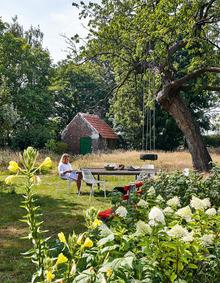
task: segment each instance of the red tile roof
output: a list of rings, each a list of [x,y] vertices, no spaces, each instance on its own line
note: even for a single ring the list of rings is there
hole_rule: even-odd
[[[98,117],[97,115],[85,114],[82,113],[83,118],[93,127],[97,130],[97,131],[103,138],[110,139],[118,139],[118,137],[117,135],[108,124]]]

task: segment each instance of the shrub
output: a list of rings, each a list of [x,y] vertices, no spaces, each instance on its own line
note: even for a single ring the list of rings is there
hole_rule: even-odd
[[[160,195],[166,200],[173,197],[173,196],[178,195],[180,199],[182,205],[186,205],[191,199],[192,195],[196,195],[202,198],[208,197],[212,203],[216,207],[220,207],[220,166],[215,165],[209,175],[206,177],[202,174],[192,171],[191,170],[188,176],[184,175],[181,171],[177,171],[170,173],[163,172],[159,173],[155,179],[152,179],[145,183],[144,188],[147,189],[153,186],[155,189],[157,195]]]
[[[50,139],[52,134],[51,133],[49,127],[44,126],[40,125],[34,125],[36,126],[27,128],[21,127],[15,130],[11,138],[11,147],[15,149],[23,149],[29,146],[30,145],[37,148],[43,148],[46,142]]]
[[[68,152],[68,145],[65,143],[61,141],[56,141],[53,139],[52,139],[48,141],[45,145],[46,148],[51,151],[58,154],[61,154],[65,152]]]

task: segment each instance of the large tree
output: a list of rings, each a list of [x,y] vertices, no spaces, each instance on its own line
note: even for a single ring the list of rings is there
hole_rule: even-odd
[[[42,147],[46,141],[50,136],[49,123],[48,119],[51,115],[53,104],[53,98],[48,89],[50,84],[51,70],[51,62],[49,54],[42,46],[42,41],[43,35],[39,29],[31,27],[28,31],[24,31],[22,27],[18,22],[16,16],[10,24],[6,23],[2,23],[2,27],[0,37],[0,99],[4,94],[4,104],[0,120],[4,122],[2,125],[7,133],[3,136],[5,145],[12,141],[15,147],[25,147],[31,144],[38,147]],[[7,135],[7,141],[5,138]]]
[[[136,0],[102,0],[102,4],[92,3],[85,5],[82,1],[80,5],[73,3],[77,7],[81,7],[80,17],[89,16],[89,33],[86,46],[82,48],[81,57],[89,59],[97,58],[110,61],[114,70],[120,88],[132,74],[143,74],[156,77],[155,98],[162,107],[166,111],[173,117],[185,136],[195,169],[205,171],[211,169],[211,158],[203,142],[199,128],[184,100],[185,93],[196,93],[200,97],[204,95],[209,95],[211,100],[212,95],[219,90],[219,79],[217,75],[220,71],[219,64],[220,57],[219,52],[219,38],[220,0],[214,0],[154,0],[150,1]],[[76,41],[80,38],[75,36]]]

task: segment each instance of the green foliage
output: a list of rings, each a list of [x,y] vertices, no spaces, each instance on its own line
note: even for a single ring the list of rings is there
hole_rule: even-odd
[[[36,265],[37,272],[32,276],[32,282],[36,282],[40,278],[41,282],[44,277],[44,266],[43,262],[48,252],[47,245],[48,238],[43,237],[44,233],[48,231],[42,231],[41,226],[44,221],[40,221],[40,217],[39,206],[36,205],[36,200],[32,191],[33,186],[39,183],[39,177],[36,176],[36,172],[42,169],[42,170],[51,168],[52,162],[48,156],[39,166],[36,163],[38,155],[37,150],[29,146],[20,156],[20,162],[23,166],[21,167],[14,161],[10,161],[8,169],[13,173],[18,173],[15,175],[8,176],[5,180],[6,185],[12,185],[16,180],[18,178],[18,174],[22,175],[23,179],[22,179],[25,190],[21,207],[26,210],[26,214],[21,221],[27,224],[29,229],[29,232],[25,239],[29,239],[32,242],[33,248],[22,254],[26,257],[31,258],[32,262]]]
[[[1,113],[0,118],[2,122],[0,138],[4,146],[11,142],[11,135],[13,140],[13,145],[22,148],[32,144],[41,148],[49,137],[43,137],[44,133],[38,138],[40,132],[46,133],[50,127],[50,123],[48,119],[51,115],[53,103],[53,98],[48,89],[50,84],[51,70],[51,63],[49,55],[47,51],[42,48],[42,34],[39,29],[31,27],[28,31],[24,32],[22,26],[20,26],[15,16],[11,25],[6,24],[2,32],[0,39],[0,103]],[[28,143],[25,141],[27,134]],[[40,145],[40,138],[43,141]],[[2,104],[2,99],[5,102]],[[39,139],[35,142],[33,141]]]
[[[149,189],[152,185],[155,189],[157,195],[161,195],[165,200],[167,200],[177,195],[180,199],[181,205],[185,206],[191,199],[192,195],[196,195],[201,198],[208,197],[213,205],[217,208],[220,206],[220,166],[215,166],[207,177],[192,171],[187,176],[181,172],[177,171],[172,173],[160,172],[154,180],[150,180],[144,185],[145,189]]]
[[[110,89],[112,83],[112,79],[107,66],[104,65],[100,66],[94,62],[78,66],[72,62],[64,61],[56,68],[50,89],[54,96],[55,101],[54,116],[56,119],[58,116],[57,127],[57,132],[60,133],[78,112],[98,113],[100,116],[104,117],[109,107],[108,102],[105,98]]]
[[[131,191],[129,202],[118,199],[114,205],[112,219],[108,220],[108,225],[99,220],[96,209],[91,208],[85,213],[87,230],[79,235],[71,234],[67,239],[63,232],[58,233],[58,241],[50,248],[47,239],[42,238],[41,223],[39,219],[38,208],[33,197],[32,186],[37,180],[35,174],[41,168],[52,166],[50,158],[46,158],[41,165],[36,166],[38,152],[30,147],[20,156],[23,169],[16,162],[11,161],[9,167],[10,171],[21,173],[24,177],[24,183],[26,190],[23,205],[27,212],[23,220],[29,227],[29,233],[28,238],[32,240],[33,248],[26,253],[37,266],[37,271],[32,278],[32,282],[55,282],[60,279],[68,283],[73,282],[130,282],[134,281],[143,282],[159,282],[164,283],[191,282],[218,282],[220,278],[219,270],[220,264],[219,258],[220,250],[219,233],[220,218],[219,211],[212,207],[210,201],[206,196],[209,191],[219,190],[219,168],[215,167],[211,175],[203,181],[206,191],[205,198],[198,198],[193,188],[202,184],[202,176],[198,177],[195,173],[185,177],[192,188],[190,198],[175,195],[167,200],[158,194],[160,189],[158,186],[160,177],[150,184],[146,183],[139,198],[135,191]],[[167,176],[163,186],[167,190],[166,184],[173,185],[179,181],[182,190],[187,181],[181,179],[180,174],[176,176]],[[6,177],[7,182],[12,179]],[[197,195],[201,195],[199,189]],[[211,201],[215,199],[212,195]]]
[[[52,139],[48,141],[47,142],[45,145],[46,149],[47,149],[55,153],[61,154],[65,152],[68,152],[68,145],[65,143],[60,141],[56,141],[53,139]]]
[[[118,87],[111,102],[111,116],[113,120],[126,137],[130,143],[138,147],[138,143],[132,136],[132,131],[134,137],[134,129],[140,145],[141,126],[143,122],[142,104],[143,88],[146,93],[145,106],[152,105],[152,101],[158,98],[161,91],[168,85],[172,88],[172,83],[191,74],[195,71],[213,66],[217,67],[216,72],[220,72],[219,67],[219,39],[219,1],[149,1],[124,1],[104,0],[100,4],[80,2],[72,5],[80,10],[80,18],[89,18],[88,25],[89,32],[87,44],[85,44],[78,34],[73,39],[77,43],[83,42],[79,52],[76,52],[76,57],[79,61],[86,60],[98,60],[102,62],[108,62],[113,70]],[[219,78],[216,74],[203,71],[195,76],[188,76],[185,83],[171,93],[171,97],[177,90],[183,97],[187,105],[202,129],[209,129],[209,119],[204,115],[204,110],[212,106],[216,102],[217,94],[209,91],[210,86],[218,86]],[[162,115],[160,112],[157,122],[157,137],[158,147],[166,149],[172,138],[171,150],[183,142],[182,136],[168,115],[165,122],[161,123],[160,119]],[[172,125],[174,132],[164,130],[167,122]],[[163,140],[167,141],[164,148]]]
[[[207,135],[209,136],[205,136],[204,139],[207,146],[214,147],[220,147],[220,135]]]
[[[22,149],[26,148],[30,145],[34,146],[36,148],[42,148],[44,147],[46,142],[53,136],[52,131],[50,131],[50,127],[46,127],[46,125],[34,124],[36,125],[32,126],[26,128],[21,126],[16,128],[13,132],[11,136],[11,147],[15,149],[17,148]]]

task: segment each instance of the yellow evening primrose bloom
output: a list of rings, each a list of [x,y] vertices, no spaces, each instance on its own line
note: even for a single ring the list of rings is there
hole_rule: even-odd
[[[65,244],[66,243],[66,239],[64,234],[65,233],[62,232],[58,233],[58,235],[59,241]]]
[[[83,244],[82,243],[83,238],[83,234],[81,234],[78,236],[77,243],[79,245]]]
[[[52,162],[50,158],[51,157],[46,157],[45,159],[40,166],[42,168],[46,169],[50,169],[52,166]]]
[[[85,240],[85,243],[84,241],[83,247],[87,248],[91,248],[93,245],[93,243],[91,239],[87,237]]]
[[[46,278],[48,282],[51,282],[55,277],[55,275],[51,272],[53,271],[48,270],[50,271],[46,271]]]
[[[12,175],[11,175],[7,177],[6,176],[5,183],[8,185],[12,185],[14,182],[16,177]]]
[[[113,272],[111,268],[108,268],[106,271],[106,276],[109,277],[111,276]]]
[[[16,173],[18,171],[19,167],[17,163],[18,162],[12,161],[9,162],[8,170],[14,173]]]
[[[95,228],[101,225],[102,223],[103,222],[97,219],[95,219],[93,223],[93,227]]]
[[[56,265],[63,264],[61,263],[65,263],[69,260],[68,259],[67,257],[62,254],[64,253],[60,253],[58,256],[56,263]]]

